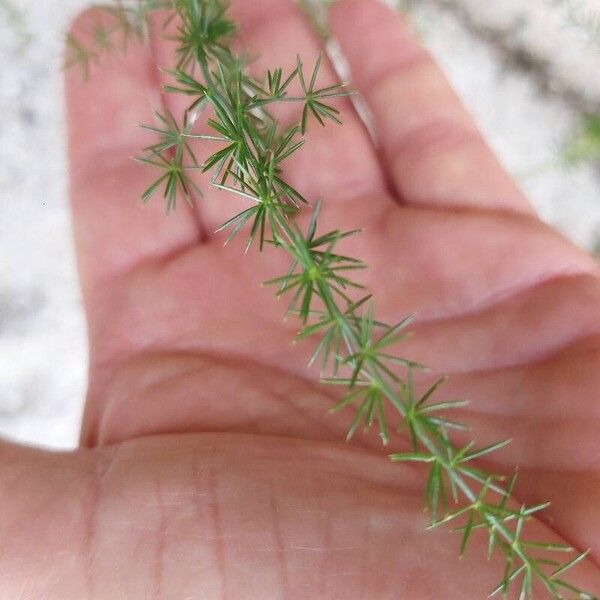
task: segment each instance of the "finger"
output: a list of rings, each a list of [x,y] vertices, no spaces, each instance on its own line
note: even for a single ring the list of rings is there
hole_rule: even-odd
[[[0,533],[3,541],[0,564],[3,599],[48,598],[66,600],[85,598],[343,598],[348,600],[398,598],[398,590],[407,590],[406,598],[484,598],[501,575],[506,562],[499,551],[487,561],[485,536],[472,535],[467,561],[457,560],[459,535],[441,527],[426,533],[427,517],[423,513],[422,474],[408,465],[399,465],[355,448],[309,443],[285,437],[218,435],[149,436],[104,450],[60,455],[0,444],[0,481],[10,483],[0,487]],[[598,569],[589,559],[568,572],[568,581],[590,591],[598,590]],[[549,528],[533,518],[527,525],[527,535],[551,543],[565,543]],[[533,598],[543,598],[545,593],[534,585]],[[594,524],[594,511],[581,515]]]
[[[331,121],[326,121],[326,127],[322,127],[314,120],[309,123],[309,133],[306,146],[287,167],[286,173],[292,182],[307,189],[310,195],[326,194],[334,196],[347,194],[347,189],[355,186],[382,189],[383,185],[372,147],[365,128],[353,110],[351,102],[346,98],[331,101],[341,112],[342,126],[338,127]],[[298,55],[302,61],[306,80],[310,76],[319,54],[325,50],[322,42],[295,2],[288,0],[261,0],[250,3],[238,0],[232,4],[232,13],[240,28],[240,43],[246,52],[255,57],[254,72],[262,77],[267,70],[278,66],[289,73],[296,67]],[[339,83],[340,79],[329,60],[323,58],[316,87],[322,88]],[[302,111],[302,105],[289,104],[278,106],[278,116],[284,126],[297,122]],[[288,91],[290,96],[301,95],[301,86],[297,84]]]
[[[92,290],[144,261],[160,259],[198,242],[198,229],[191,212],[183,207],[167,221],[163,202],[157,201],[143,208],[139,200],[143,190],[156,178],[156,174],[131,160],[149,141],[149,136],[138,124],[152,122],[153,112],[160,104],[154,65],[150,53],[142,44],[132,43],[126,53],[115,52],[98,65],[92,65],[91,76],[86,81],[76,69],[66,71],[66,82],[69,141],[71,195],[76,243],[84,294],[87,298]],[[92,32],[98,27],[111,27],[111,22],[105,13],[94,9],[78,17],[71,34],[83,44],[93,44]]]
[[[384,180],[366,130],[346,98],[332,101],[341,112],[343,126],[339,127],[330,121],[324,128],[315,122],[310,123],[306,146],[283,164],[285,180],[298,189],[311,201],[322,195],[331,204],[337,202],[342,204],[345,197],[384,189]],[[253,73],[262,79],[267,69],[282,67],[285,74],[295,69],[298,54],[305,65],[305,76],[309,79],[318,54],[325,49],[313,29],[292,0],[259,0],[252,2],[237,1],[232,3],[230,14],[238,27],[239,36],[236,43],[241,52],[257,59],[250,65]],[[202,219],[208,230],[218,227],[223,221],[232,216],[235,199],[224,198],[223,192],[208,192],[205,178],[202,182],[206,195],[201,204]],[[283,128],[300,119],[302,106],[286,103],[274,110]],[[329,61],[324,58],[316,86],[323,87],[337,83],[339,79]],[[157,41],[157,53],[160,63],[166,65],[173,64],[174,44],[168,40]],[[166,98],[167,105],[179,113],[185,108],[180,99],[173,95]],[[200,156],[206,155],[207,143],[198,146]],[[289,89],[289,96],[298,96],[299,87]],[[207,145],[214,152],[213,145]]]
[[[349,64],[354,85],[365,98],[373,117],[376,137],[392,181],[404,202],[445,206],[465,206],[531,212],[531,207],[489,149],[468,113],[435,63],[403,21],[396,13],[376,0],[342,0],[331,9],[329,25]]]

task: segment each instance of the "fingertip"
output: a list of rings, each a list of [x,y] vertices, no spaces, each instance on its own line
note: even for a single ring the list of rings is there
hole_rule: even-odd
[[[66,80],[76,83],[89,78],[93,67],[97,65],[102,55],[102,49],[107,50],[106,46],[111,42],[111,35],[102,35],[103,33],[108,34],[110,29],[116,25],[115,19],[106,10],[99,7],[91,7],[76,14],[72,20],[65,36],[65,42],[63,50],[63,62]],[[102,48],[102,39],[104,39],[104,48]]]
[[[404,18],[396,11],[379,0],[340,0],[332,6],[329,17],[329,26],[333,35],[341,44],[344,54],[352,65],[353,75],[359,79],[358,83],[364,92],[368,88],[370,83],[383,77],[393,68],[421,60],[429,56],[419,39]],[[366,48],[374,49],[365,53]]]
[[[88,9],[74,20],[67,38],[67,52],[76,52],[76,57],[67,63],[65,78],[70,149],[73,176],[86,172],[86,165],[94,163],[99,156],[109,156],[115,149],[123,158],[133,156],[149,136],[139,127],[140,123],[152,122],[154,111],[161,107],[160,89],[150,51],[146,45],[133,37],[128,38],[125,46],[125,32],[120,30],[114,17],[99,9]],[[108,41],[97,42],[108,34]]]
[[[355,26],[359,26],[369,29],[376,20],[394,18],[398,15],[380,0],[338,0],[331,5],[328,14],[328,20],[331,26],[339,23],[352,22]]]

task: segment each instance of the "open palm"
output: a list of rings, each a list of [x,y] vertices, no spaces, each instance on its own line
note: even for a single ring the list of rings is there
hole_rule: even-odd
[[[361,435],[349,446],[342,442],[351,415],[327,415],[334,398],[304,366],[311,344],[291,345],[294,323],[282,321],[283,308],[259,282],[285,272],[285,260],[275,254],[242,253],[239,243],[223,249],[221,236],[210,233],[237,208],[236,201],[210,189],[194,209],[182,205],[167,221],[159,204],[141,208],[136,200],[150,175],[129,160],[148,141],[135,123],[148,122],[164,102],[177,115],[177,99],[160,97],[156,65],[170,65],[172,48],[156,35],[150,48],[134,47],[83,83],[75,73],[68,76],[74,223],[91,346],[90,382],[80,451],[55,454],[0,444],[0,599],[105,600],[437,599],[484,598],[501,577],[502,561],[485,561],[484,537],[473,545],[466,560],[458,561],[456,535],[442,530],[426,533],[422,506],[423,472],[388,462],[375,434]],[[470,424],[480,444],[513,438],[491,467],[507,474],[517,464],[522,472],[515,496],[527,503],[553,500],[553,505],[532,528],[542,538],[592,549],[591,560],[573,572],[573,581],[591,591],[600,592],[600,401],[600,278],[595,262],[540,222],[491,154],[436,67],[398,18],[374,0],[343,0],[333,9],[330,24],[350,66],[353,84],[371,109],[374,143],[349,103],[344,104],[344,127],[311,130],[307,144],[285,175],[309,197],[324,196],[323,228],[365,228],[346,248],[371,266],[363,278],[374,293],[380,316],[391,321],[416,312],[414,336],[401,348],[405,355],[452,377],[440,393],[473,401],[457,418]],[[238,0],[232,9],[241,25],[241,41],[265,65],[292,65],[297,51],[310,63],[320,50],[316,36],[288,0]],[[74,28],[88,32],[99,15],[87,12]]]

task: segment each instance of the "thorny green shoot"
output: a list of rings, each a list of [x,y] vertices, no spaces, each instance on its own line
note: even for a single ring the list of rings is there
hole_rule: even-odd
[[[356,413],[348,434],[349,440],[359,428],[377,428],[384,446],[400,422],[411,443],[411,451],[390,455],[393,462],[422,463],[428,470],[424,499],[433,527],[451,524],[460,537],[460,554],[464,556],[475,533],[481,532],[487,536],[488,555],[498,551],[505,559],[505,570],[492,595],[515,592],[521,600],[532,598],[534,582],[544,587],[550,598],[592,599],[591,595],[571,585],[563,575],[586,557],[585,551],[562,563],[547,554],[573,553],[573,548],[528,539],[525,525],[548,505],[520,506],[512,497],[517,475],[509,480],[479,468],[476,461],[502,449],[508,440],[478,449],[472,442],[458,449],[450,440],[450,431],[468,428],[445,417],[448,410],[464,406],[464,402],[432,402],[443,380],[420,395],[415,388],[415,374],[425,368],[393,353],[393,349],[406,335],[410,317],[390,325],[376,320],[373,300],[353,276],[366,267],[361,261],[338,252],[339,243],[357,231],[317,233],[320,202],[315,203],[306,233],[295,223],[295,215],[310,202],[283,178],[283,163],[301,148],[311,121],[323,126],[327,121],[340,122],[339,113],[332,100],[348,93],[343,85],[320,88],[317,83],[322,57],[308,70],[299,58],[291,73],[275,67],[261,81],[249,75],[244,60],[232,52],[229,42],[236,30],[221,0],[125,1],[108,6],[112,25],[102,33],[94,32],[92,50],[80,40],[69,40],[73,54],[70,62],[88,70],[91,62],[98,61],[99,51],[125,45],[132,36],[144,36],[146,18],[152,10],[170,8],[171,19],[177,18],[177,63],[171,71],[173,82],[165,90],[189,97],[189,108],[179,120],[171,114],[157,115],[158,124],[150,127],[158,141],[144,149],[141,161],[158,170],[156,181],[141,195],[145,202],[162,189],[168,210],[174,209],[178,196],[189,202],[199,192],[190,172],[196,169],[212,171],[212,186],[247,199],[249,207],[226,221],[220,229],[228,231],[227,242],[247,231],[247,249],[254,241],[260,251],[268,244],[291,256],[289,271],[266,283],[276,287],[276,296],[289,298],[288,314],[297,315],[301,324],[298,339],[314,338],[318,341],[310,362],[320,364],[323,383],[346,388],[346,397],[330,410],[352,409]],[[279,102],[296,102],[300,108],[299,122],[283,130],[268,109]],[[190,142],[196,136],[215,142],[215,152],[202,163],[197,160]],[[192,132],[204,106],[211,107],[215,116],[207,122],[213,133],[202,137]],[[386,407],[396,416],[390,424]],[[292,88],[301,90],[298,96],[289,95]]]

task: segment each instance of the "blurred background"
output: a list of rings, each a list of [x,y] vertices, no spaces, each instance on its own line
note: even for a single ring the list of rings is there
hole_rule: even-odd
[[[64,33],[75,14],[89,4],[86,0],[0,0],[0,249],[0,436],[56,448],[70,448],[76,444],[86,384],[86,351],[85,328],[75,270],[68,210],[62,77]],[[390,0],[397,9],[407,12],[424,41],[441,64],[507,169],[516,177],[544,219],[560,229],[577,244],[600,255],[600,0]]]

